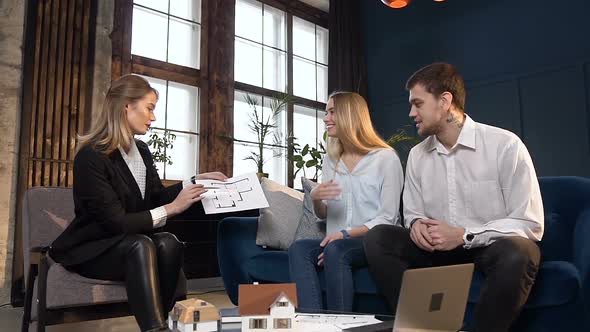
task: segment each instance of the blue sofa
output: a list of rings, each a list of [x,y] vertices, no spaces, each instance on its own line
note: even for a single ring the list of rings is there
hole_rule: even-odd
[[[516,331],[590,331],[590,179],[575,177],[540,177],[539,181],[543,199],[545,214],[545,234],[540,244],[542,255],[542,263],[534,286],[524,309],[511,330]],[[257,282],[272,283],[290,282],[287,252],[258,246],[255,243],[257,228],[257,217],[225,218],[219,225],[217,249],[220,269],[227,294],[235,305],[238,300],[238,284]],[[391,314],[385,300],[379,293],[367,267],[354,271],[355,302],[353,309],[357,312],[383,314]],[[468,330],[472,320],[473,312],[484,278],[480,273],[476,271],[471,287],[466,311],[465,322]]]

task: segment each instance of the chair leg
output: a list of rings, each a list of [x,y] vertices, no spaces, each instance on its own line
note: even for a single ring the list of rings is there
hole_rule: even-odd
[[[38,294],[37,298],[38,300],[37,309],[37,332],[45,332],[46,318],[46,305],[47,283],[47,277],[48,273],[49,265],[47,261],[47,256],[42,255],[39,266],[38,290]]]
[[[21,332],[29,332],[31,313],[32,299],[33,295],[34,283],[35,278],[37,275],[37,264],[32,264],[29,268],[29,272],[27,278],[27,284],[25,296],[24,310],[21,328]]]

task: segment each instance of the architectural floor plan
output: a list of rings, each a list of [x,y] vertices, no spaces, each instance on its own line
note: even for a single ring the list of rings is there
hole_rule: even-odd
[[[260,185],[260,183],[255,173],[251,173],[238,176],[231,178],[224,182],[216,180],[197,180],[196,183],[211,188],[205,193],[202,201],[205,212],[208,214],[231,212],[268,207],[269,205]]]

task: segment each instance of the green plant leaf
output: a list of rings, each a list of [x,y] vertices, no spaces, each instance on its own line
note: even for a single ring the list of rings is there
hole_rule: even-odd
[[[316,166],[319,163],[315,160],[308,160],[305,164],[305,166],[309,168],[312,167]]]
[[[306,144],[302,150],[301,153],[302,157],[303,156],[307,155],[308,152],[310,147],[309,148],[309,144]]]
[[[321,160],[322,158],[322,157],[319,151],[314,148],[314,149],[311,150],[311,154],[314,159]]]

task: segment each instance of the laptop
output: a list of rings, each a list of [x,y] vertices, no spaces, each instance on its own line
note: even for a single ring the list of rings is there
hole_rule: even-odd
[[[367,332],[388,331],[400,332],[456,332],[462,328],[464,315],[474,267],[473,263],[429,268],[413,269],[406,270],[403,276],[401,289],[394,321],[387,322],[344,330],[346,331]]]

